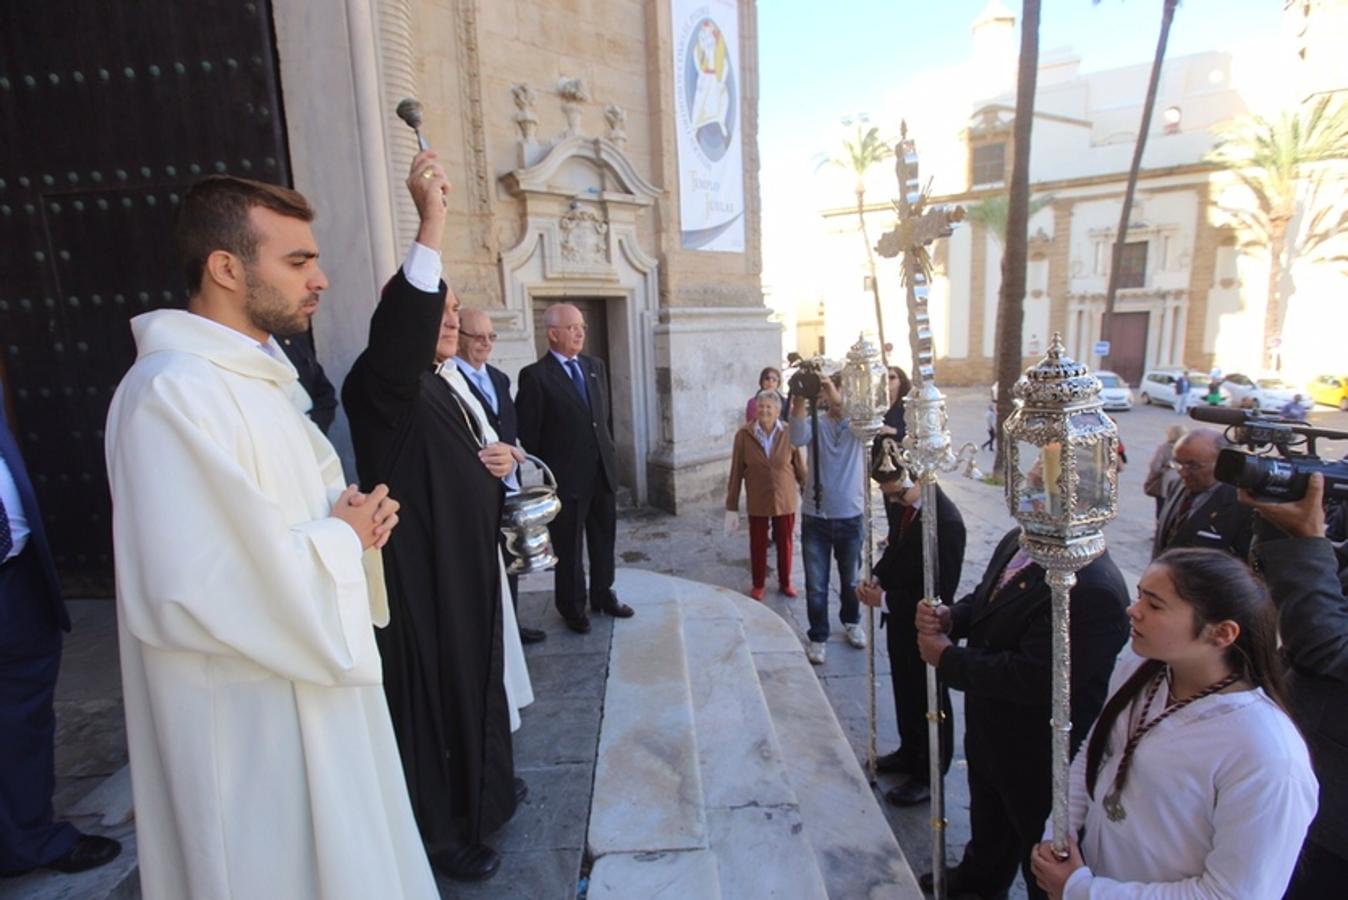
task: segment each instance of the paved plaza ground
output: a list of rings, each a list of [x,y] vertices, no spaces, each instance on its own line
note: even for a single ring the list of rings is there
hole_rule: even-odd
[[[489,883],[468,888],[443,882],[444,896],[498,898],[525,896],[561,900],[576,896],[577,877],[585,870],[584,846],[611,631],[624,626],[604,617],[589,636],[568,633],[551,607],[549,576],[532,576],[523,585],[521,620],[549,631],[547,642],[526,648],[537,701],[523,713],[523,725],[516,737],[517,766],[532,788],[528,802],[496,840],[506,856],[501,873]],[[67,640],[57,698],[57,810],[65,810],[126,763],[114,607],[109,600],[72,600],[73,632]],[[723,536],[721,503],[709,502],[676,517],[652,510],[627,511],[619,524],[618,566],[647,569],[748,592],[748,535]],[[1121,477],[1120,516],[1106,529],[1110,551],[1131,587],[1148,562],[1155,504],[1141,490],[1148,459],[1169,425],[1181,420],[1166,409],[1140,407],[1115,415],[1130,459]],[[952,475],[942,483],[965,517],[969,537],[960,593],[975,585],[997,541],[1013,523],[1006,510],[1001,488]],[[831,615],[834,629],[826,665],[815,670],[858,757],[864,760],[866,737],[865,653],[846,646],[838,629],[835,583]],[[957,748],[947,788],[950,858],[956,862],[968,833],[968,799],[962,748],[962,703],[956,693]],[[928,871],[931,838],[926,807],[903,810],[884,808],[914,871]],[[109,896],[88,881],[42,875],[0,882],[0,898]],[[983,440],[984,390],[950,390],[950,425],[957,442]],[[880,752],[893,749],[897,741],[883,638],[876,651]],[[790,601],[769,589],[765,602],[803,637],[806,627],[802,568],[798,551],[793,576],[802,596]],[[1348,430],[1348,415],[1322,408],[1313,414],[1316,425]],[[130,839],[130,825],[101,830],[93,820],[80,819],[80,825]],[[138,896],[133,884],[124,884],[118,896]],[[979,463],[990,469],[992,456],[984,451]],[[1348,454],[1347,445],[1333,445],[1332,450]]]

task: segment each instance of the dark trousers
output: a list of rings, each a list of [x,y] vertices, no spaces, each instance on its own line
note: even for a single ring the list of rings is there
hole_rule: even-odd
[[[1290,883],[1284,896],[1284,900],[1322,900],[1329,897],[1341,896],[1348,882],[1348,860],[1308,840],[1304,845]]]
[[[1042,837],[1044,824],[1051,807],[1051,787],[1047,769],[1042,776],[1012,777],[986,772],[971,761],[968,767],[971,837],[958,868],[961,883],[985,898],[1002,897],[1013,882],[1018,866],[1024,876],[1028,897],[1039,899],[1048,897],[1038,886],[1029,868],[1029,854]],[[1015,748],[1000,748],[1001,753],[1016,753]]]
[[[927,716],[927,667],[918,653],[916,629],[914,623],[917,599],[886,597],[889,607],[885,623],[886,637],[900,746],[899,751],[903,770],[924,781],[930,780],[929,730]],[[949,689],[942,682],[939,687],[940,706],[943,714],[940,730],[942,775],[948,773],[953,755],[953,714]]]
[[[771,526],[772,540],[776,548],[776,558],[779,584],[783,587],[790,586],[793,551],[793,534],[795,513],[776,516],[749,516],[749,531],[752,584],[754,588],[763,588],[766,582],[768,535]]]
[[[577,618],[585,615],[587,592],[582,548],[587,546],[590,570],[588,597],[591,605],[597,607],[609,603],[615,573],[614,550],[616,538],[616,500],[613,492],[604,491],[581,497],[561,497],[561,509],[549,526],[553,549],[558,558],[555,574],[555,607],[564,617]]]
[[[78,833],[69,823],[54,823],[51,801],[54,785],[54,743],[55,721],[53,702],[62,645],[62,635],[45,600],[46,591],[34,553],[27,549],[0,568],[0,874],[23,872],[58,859],[72,848]]]

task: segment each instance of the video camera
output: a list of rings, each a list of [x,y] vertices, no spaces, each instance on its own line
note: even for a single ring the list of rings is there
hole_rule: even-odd
[[[1191,419],[1226,426],[1226,438],[1232,443],[1246,445],[1250,453],[1225,448],[1219,452],[1214,474],[1218,480],[1248,490],[1257,497],[1282,502],[1304,498],[1310,474],[1318,471],[1324,476],[1326,501],[1348,501],[1348,461],[1326,461],[1316,455],[1316,439],[1339,440],[1348,438],[1348,432],[1316,428],[1305,422],[1267,414],[1260,411],[1198,406],[1190,411]],[[1277,450],[1278,457],[1269,456],[1271,450]]]
[[[793,398],[799,397],[808,401],[815,401],[819,397],[827,361],[821,357],[806,359],[793,352],[787,356],[789,367],[795,369],[788,381],[789,394]]]

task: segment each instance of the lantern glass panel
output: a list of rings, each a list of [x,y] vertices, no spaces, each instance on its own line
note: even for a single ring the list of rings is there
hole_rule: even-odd
[[[1039,512],[1055,517],[1064,515],[1066,506],[1061,483],[1062,465],[1060,444],[1052,443],[1042,448],[1027,442],[1019,441],[1020,487],[1018,509],[1023,512]]]
[[[1103,439],[1076,447],[1076,468],[1078,476],[1075,500],[1075,515],[1087,515],[1094,509],[1106,507],[1108,497],[1107,444]]]

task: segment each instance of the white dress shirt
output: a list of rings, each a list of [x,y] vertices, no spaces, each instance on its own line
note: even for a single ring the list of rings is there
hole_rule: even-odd
[[[1,563],[14,558],[24,549],[31,532],[22,503],[17,484],[4,458],[0,456],[0,502],[3,502],[5,511],[8,517],[12,543],[10,551]]]

